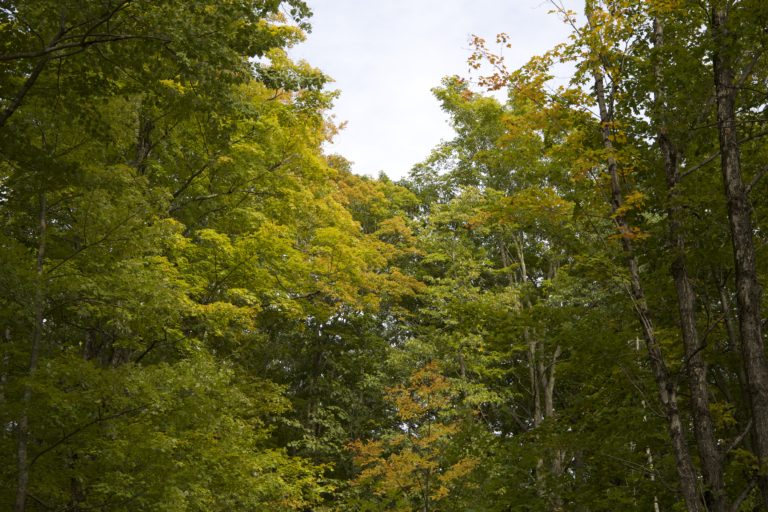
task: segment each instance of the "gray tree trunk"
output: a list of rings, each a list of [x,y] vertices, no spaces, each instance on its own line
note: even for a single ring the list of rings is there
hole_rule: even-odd
[[[731,38],[727,26],[727,6],[716,5],[712,7],[711,32],[714,44],[713,57],[717,112],[717,122],[723,179],[727,204],[734,258],[736,290],[742,354],[752,412],[756,454],[763,469],[758,483],[762,497],[764,508],[768,509],[768,477],[763,470],[768,463],[768,370],[761,330],[760,313],[761,287],[757,278],[751,209],[741,172],[736,113],[736,89],[734,85],[734,77]]]
[[[619,212],[623,202],[621,187],[615,158],[608,156],[607,163],[611,192],[611,207],[617,227],[621,234],[621,243],[630,277],[630,293],[637,316],[640,321],[652,371],[656,382],[660,400],[663,405],[669,434],[675,456],[677,473],[680,481],[680,489],[688,512],[700,512],[702,507],[697,488],[697,477],[686,442],[679,411],[675,387],[669,375],[657,338],[640,279],[639,269],[631,240],[625,235],[629,233],[629,225]],[[609,114],[605,92],[603,74],[596,68],[593,73],[595,84],[595,94],[599,109],[603,145],[610,155],[613,150],[613,144],[611,140],[611,124],[613,120]]]
[[[718,449],[713,423],[709,407],[709,395],[704,348],[699,336],[696,320],[696,296],[688,274],[685,241],[682,229],[682,207],[679,201],[679,182],[678,151],[669,136],[666,120],[666,96],[658,56],[654,65],[657,82],[656,105],[661,119],[656,120],[657,140],[663,156],[668,193],[667,209],[669,225],[669,235],[674,255],[671,269],[677,294],[682,338],[687,362],[687,370],[694,427],[704,483],[704,498],[707,510],[714,512],[725,512],[728,508],[724,485],[722,457]],[[654,20],[654,46],[656,50],[663,48],[663,28],[659,20]]]

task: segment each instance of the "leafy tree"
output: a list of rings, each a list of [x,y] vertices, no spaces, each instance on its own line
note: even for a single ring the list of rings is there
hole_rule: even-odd
[[[358,441],[352,444],[356,463],[363,469],[353,485],[362,488],[370,487],[375,498],[364,497],[352,502],[352,507],[361,510],[417,510],[430,511],[467,509],[458,500],[458,492],[469,484],[468,477],[480,461],[466,453],[456,459],[456,453],[466,452],[466,447],[452,450],[451,445],[462,427],[462,409],[457,402],[459,398],[458,390],[441,374],[435,363],[427,363],[424,367],[413,373],[409,379],[408,387],[400,386],[390,389],[390,400],[395,408],[398,425],[381,439],[364,442]]]

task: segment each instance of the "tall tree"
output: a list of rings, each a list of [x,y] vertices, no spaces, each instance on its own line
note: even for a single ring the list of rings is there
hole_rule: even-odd
[[[706,4],[710,14],[709,29],[713,43],[712,55],[721,168],[727,202],[735,269],[735,277],[743,362],[747,379],[754,426],[756,453],[763,468],[768,461],[768,364],[762,332],[761,307],[762,288],[757,277],[752,210],[742,174],[737,113],[737,62],[743,50],[735,39],[737,31],[750,31],[746,25],[734,26],[735,21],[746,21],[738,15],[754,17],[751,21],[764,19],[765,13],[750,3],[744,6],[728,1],[721,2],[717,1]],[[760,487],[764,507],[768,507],[768,477],[761,468]]]

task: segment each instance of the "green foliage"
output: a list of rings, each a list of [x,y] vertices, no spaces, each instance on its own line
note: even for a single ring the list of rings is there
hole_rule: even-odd
[[[719,147],[711,86],[709,18],[694,4],[676,1],[589,0],[586,26],[573,12],[558,12],[575,28],[574,38],[512,71],[476,36],[471,68],[490,62],[495,72],[476,83],[507,95],[503,102],[474,90],[469,80],[449,76],[433,91],[456,132],[401,182],[355,176],[343,156],[323,154],[322,145],[338,131],[327,114],[337,93],[326,91],[327,76],[306,62],[292,62],[285,50],[305,37],[310,9],[300,0],[46,2],[10,1],[0,6],[0,258],[0,455],[0,508],[11,510],[270,510],[588,511],[682,509],[675,458],[648,358],[644,356],[627,246],[671,377],[667,392],[677,394],[683,439],[700,474],[691,400],[681,385],[691,365],[683,347],[672,266],[683,253],[693,287],[710,406],[728,502],[733,510],[757,509],[760,463],[752,444],[750,396],[742,367],[730,234],[720,177],[710,169]],[[738,79],[737,126],[744,176],[752,202],[760,281],[765,277],[764,55],[766,8],[757,0],[734,3],[729,20]],[[663,135],[677,147],[679,178],[671,194],[659,142]],[[595,119],[594,70],[602,72],[611,121]],[[553,67],[567,61],[575,71],[571,83],[552,89]],[[654,22],[664,25],[665,45],[654,45]]]

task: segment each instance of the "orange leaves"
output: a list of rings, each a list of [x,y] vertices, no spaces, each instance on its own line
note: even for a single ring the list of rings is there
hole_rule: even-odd
[[[470,44],[473,49],[472,53],[468,59],[468,64],[472,70],[480,71],[485,63],[491,68],[492,72],[490,75],[482,76],[478,79],[478,85],[491,91],[499,90],[507,85],[510,74],[506,66],[504,58],[500,53],[496,53],[489,50],[485,39],[477,35],[473,35],[470,40]],[[496,42],[506,48],[512,47],[508,42],[509,36],[503,33],[497,36]]]
[[[609,236],[610,239],[642,240],[649,238],[650,234],[641,230],[638,226],[619,226],[619,233]]]
[[[415,372],[410,379],[408,388],[401,386],[397,386],[389,390],[392,396],[391,400],[398,409],[398,417],[403,421],[411,421],[419,419],[449,405],[451,400],[452,388],[451,384],[440,374],[436,363],[431,362]]]
[[[467,458],[461,459],[455,464],[447,469],[440,477],[441,482],[447,485],[456,480],[464,478],[470,475],[473,470],[478,466],[479,460],[475,458],[471,458]]]
[[[505,48],[510,48],[512,47],[511,43],[508,42],[510,37],[508,34],[504,33],[501,33],[497,34],[496,39],[497,44],[503,44]]]
[[[383,443],[379,442],[363,442],[359,440],[356,440],[349,444],[349,449],[355,453],[355,462],[361,466],[366,466],[382,457],[384,452],[383,447]]]
[[[461,429],[461,418],[457,413],[458,389],[441,374],[439,366],[432,361],[414,372],[406,385],[401,385],[390,388],[390,402],[395,406],[400,425],[380,439],[368,442],[355,441],[348,446],[354,454],[354,462],[362,469],[353,485],[369,488],[373,494],[398,505],[392,510],[411,510],[418,504],[419,509],[450,497],[454,487],[468,479],[479,462],[476,458],[465,456],[453,459],[447,456],[452,441]]]

